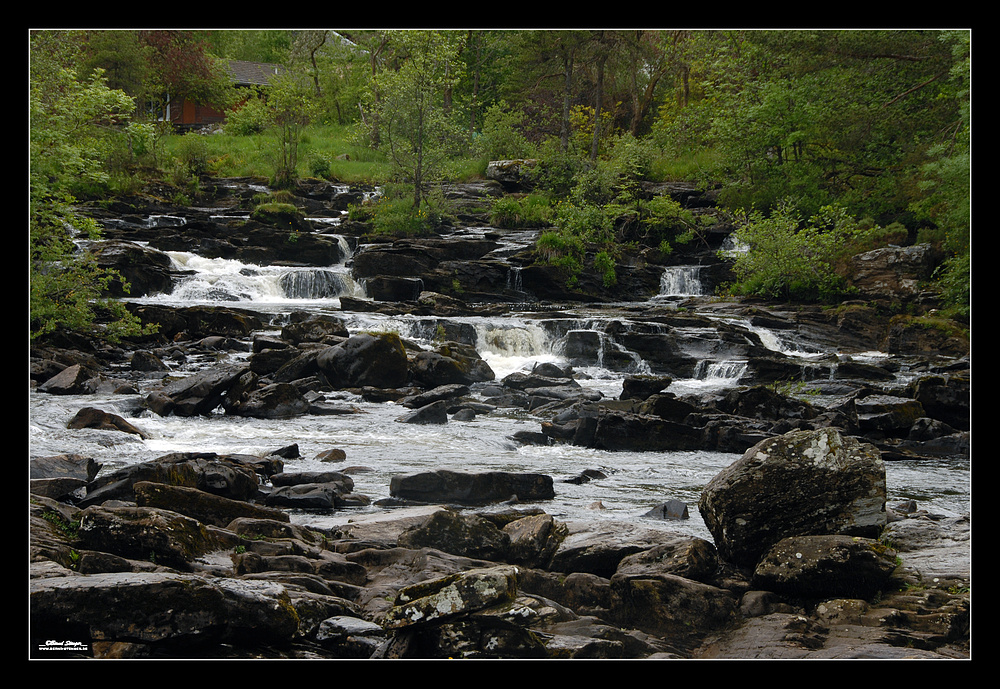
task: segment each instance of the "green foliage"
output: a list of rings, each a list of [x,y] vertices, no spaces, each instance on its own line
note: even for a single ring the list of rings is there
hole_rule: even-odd
[[[596,253],[594,259],[594,266],[597,272],[601,274],[603,283],[605,287],[611,287],[617,284],[617,277],[615,267],[615,260],[609,251],[603,250]]]
[[[95,193],[108,190],[111,179],[105,160],[108,125],[117,121],[125,123],[135,104],[122,92],[107,88],[100,70],[81,82],[76,77],[75,65],[78,58],[73,42],[44,32],[32,35],[31,47],[29,211],[29,291],[30,331],[32,339],[60,330],[84,333],[115,342],[123,338],[148,332],[120,303],[103,297],[111,281],[121,281],[120,274],[99,267],[93,254],[77,250],[74,238],[100,239],[99,229],[93,220],[79,216],[73,209],[77,193]]]
[[[690,240],[697,223],[693,214],[688,210],[683,208],[680,203],[667,195],[661,195],[640,203],[640,223],[644,232],[643,237],[647,244],[662,246],[662,242],[673,243],[685,243]]]
[[[466,140],[464,133],[451,118],[445,96],[459,81],[465,67],[460,57],[460,36],[450,32],[424,31],[402,31],[394,38],[407,59],[395,70],[385,70],[372,79],[369,106],[376,116],[365,127],[369,140],[384,149],[393,167],[393,178],[410,186],[413,192],[413,208],[419,209],[433,181],[440,179],[449,159],[461,150]]]
[[[586,250],[586,246],[581,238],[569,232],[561,230],[550,230],[542,233],[536,241],[535,249],[542,260],[550,265],[556,266],[563,270],[566,276],[566,282],[568,287],[575,287],[578,282],[578,276],[583,269]]]
[[[536,153],[536,149],[523,134],[526,118],[524,112],[511,109],[506,102],[501,101],[489,107],[484,114],[481,134],[475,140],[473,153],[488,160],[496,160],[530,158]]]
[[[733,268],[738,280],[732,287],[735,293],[779,299],[795,299],[807,301],[835,301],[852,291],[841,264],[852,255],[877,245],[879,235],[884,235],[884,229],[867,222],[859,222],[850,217],[842,207],[828,206],[804,223],[791,203],[781,203],[768,217],[758,211],[747,213],[742,224],[736,231],[737,239],[748,246],[748,251],[738,256]]]
[[[263,98],[252,97],[236,107],[227,114],[224,130],[226,134],[233,136],[249,136],[262,133],[270,126],[270,114]]]
[[[545,194],[534,193],[523,196],[508,195],[498,199],[493,203],[490,213],[490,222],[498,227],[508,229],[537,228],[546,227],[552,224],[555,214],[549,197]]]
[[[360,214],[356,211],[352,217],[365,219],[371,222],[374,234],[396,237],[417,236],[432,234],[441,223],[441,215],[428,204],[424,204],[419,208],[415,209],[410,198],[382,196],[375,202],[363,208]]]
[[[183,169],[190,175],[202,175],[208,170],[208,148],[205,137],[196,133],[187,133],[181,137],[176,149],[177,159]]]

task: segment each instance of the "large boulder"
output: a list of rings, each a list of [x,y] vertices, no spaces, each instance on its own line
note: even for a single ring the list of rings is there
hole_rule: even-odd
[[[466,505],[483,505],[507,500],[514,497],[523,502],[550,499],[554,497],[553,482],[550,476],[532,473],[486,472],[476,474],[443,470],[393,477],[390,482],[390,494],[394,497],[423,503],[454,503]]]
[[[237,459],[208,453],[178,453],[122,468],[99,477],[88,485],[87,496],[81,501],[81,505],[99,504],[106,500],[135,501],[134,485],[143,481],[194,488],[234,500],[248,500],[256,496],[259,482],[257,474],[253,467]]]
[[[167,648],[182,658],[189,649],[205,651],[214,644],[255,642],[259,644],[288,643],[298,630],[299,616],[289,601],[288,589],[283,585],[260,581],[242,581],[231,579],[210,579],[195,575],[164,572],[120,572],[80,576],[65,576],[33,579],[29,588],[32,635],[46,635],[32,640],[38,649],[49,640],[79,640],[92,645],[95,656],[113,652],[114,644],[127,644],[133,649]]]
[[[160,390],[151,392],[145,399],[146,405],[153,411],[162,416],[172,414],[189,417],[209,414],[222,403],[228,391],[244,374],[249,368],[243,365],[233,365],[225,364],[199,372],[185,378],[168,383]]]
[[[723,558],[741,566],[754,567],[763,554],[782,539],[790,536],[836,534],[877,538],[886,523],[886,484],[884,464],[877,448],[841,434],[834,428],[812,431],[795,431],[757,443],[738,460],[721,472],[703,489],[699,509]]]
[[[492,606],[513,600],[517,590],[517,568],[510,566],[500,566],[492,568],[470,571],[407,587],[399,591],[393,608],[387,613],[384,626],[392,630],[436,624]]]
[[[306,342],[327,342],[331,344],[338,344],[349,337],[349,332],[343,320],[332,316],[317,315],[309,318],[295,320],[282,328],[281,335],[282,340],[297,345]]]
[[[160,293],[170,293],[173,287],[170,269],[172,263],[170,257],[164,253],[137,243],[118,241],[105,241],[96,245],[92,252],[99,267],[117,272],[122,278],[109,281],[107,289],[108,294],[115,297],[129,296],[134,298]],[[128,286],[127,292],[125,288],[126,282]]]
[[[253,518],[289,522],[289,517],[284,511],[271,509],[242,500],[235,500],[212,494],[195,488],[140,481],[133,485],[137,506],[171,510],[200,521],[204,524],[220,527],[225,527],[235,520],[241,518]]]
[[[409,376],[407,356],[401,340],[396,333],[363,333],[352,336],[341,344],[322,350],[315,361],[332,385],[341,388],[351,388],[369,386],[380,388],[395,388],[405,385]]]
[[[892,246],[877,249],[854,256],[851,260],[853,286],[866,295],[889,299],[896,299],[913,296],[920,292],[922,282],[929,278],[936,264],[936,258],[930,244],[920,244],[906,247]]]
[[[412,527],[401,534],[398,541],[400,547],[417,549],[426,547],[434,548],[456,555],[493,561],[504,561],[510,545],[510,536],[485,518],[472,514],[465,515],[451,510],[443,510],[433,514],[423,523]]]
[[[150,559],[158,564],[186,571],[195,558],[216,550],[235,547],[239,542],[239,538],[228,532],[208,526],[194,519],[166,509],[135,506],[90,506],[80,513],[78,536],[82,548],[110,553],[128,559],[143,560]]]
[[[784,539],[771,548],[754,570],[752,585],[756,588],[796,597],[813,598],[843,597],[869,599],[884,588],[897,565],[895,551],[879,541],[864,538],[835,535],[816,535],[812,536],[795,536]]]

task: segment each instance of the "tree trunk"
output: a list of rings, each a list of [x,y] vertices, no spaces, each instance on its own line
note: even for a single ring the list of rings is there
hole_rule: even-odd
[[[569,144],[570,110],[573,64],[573,52],[572,48],[566,48],[563,61],[564,65],[564,85],[563,108],[560,139],[562,151],[567,152]]]
[[[602,51],[598,59],[597,66],[597,75],[595,101],[595,117],[593,138],[590,159],[594,161],[598,158],[599,145],[601,134],[601,121],[603,92],[604,70],[606,59],[606,54]]]

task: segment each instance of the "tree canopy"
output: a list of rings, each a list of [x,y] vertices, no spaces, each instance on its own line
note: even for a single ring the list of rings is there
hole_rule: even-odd
[[[810,234],[830,224],[809,222],[838,210],[865,224],[906,229],[906,241],[931,241],[948,255],[937,277],[953,305],[967,305],[970,248],[971,30],[385,30],[118,30],[98,31],[41,31],[31,33],[31,144],[33,233],[59,224],[41,220],[80,195],[99,195],[136,176],[142,153],[156,150],[157,100],[165,92],[228,107],[236,101],[224,69],[226,59],[282,63],[287,75],[268,100],[250,102],[230,116],[232,136],[275,130],[278,142],[272,179],[293,183],[306,126],[327,124],[353,128],[362,147],[390,162],[392,178],[410,189],[409,213],[425,212],[431,185],[449,175],[448,166],[458,159],[536,157],[539,187],[573,205],[557,213],[534,202],[532,222],[554,222],[567,246],[600,235],[604,254],[613,256],[616,242],[632,241],[641,233],[666,242],[691,231],[676,211],[642,203],[634,193],[638,179],[679,179],[718,186],[723,207],[743,218],[747,231],[784,228],[817,246],[828,238]]]

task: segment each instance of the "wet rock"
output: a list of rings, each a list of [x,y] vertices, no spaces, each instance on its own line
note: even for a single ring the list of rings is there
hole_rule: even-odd
[[[112,553],[128,559],[149,560],[182,570],[189,570],[191,561],[201,555],[215,550],[235,547],[239,541],[226,532],[210,528],[196,520],[170,510],[133,506],[90,506],[80,513],[78,536],[84,548]]]
[[[221,527],[225,527],[238,518],[272,519],[278,521],[288,521],[288,514],[279,510],[271,509],[245,501],[226,498],[193,488],[141,481],[134,484],[133,489],[137,506],[171,510],[195,519],[205,524]]]
[[[92,428],[117,431],[137,435],[141,438],[146,439],[150,436],[118,415],[109,413],[93,407],[87,407],[77,412],[66,426],[71,429]]]
[[[501,562],[506,560],[510,544],[510,536],[496,527],[492,522],[479,516],[462,514],[447,509],[433,514],[426,521],[403,532],[398,539],[399,546],[416,549],[429,547],[460,556]]]
[[[37,647],[42,647],[47,639],[95,639],[95,656],[103,651],[110,642],[118,641],[140,645],[147,655],[155,648],[166,648],[182,655],[191,648],[209,649],[220,644],[241,644],[252,638],[258,643],[287,643],[298,630],[298,617],[283,586],[272,583],[226,579],[210,580],[196,575],[168,573],[109,573],[33,580],[30,589],[31,627]]]
[[[152,461],[131,465],[99,477],[88,486],[87,496],[81,501],[82,505],[98,504],[108,499],[134,501],[135,497],[133,487],[136,482],[145,481],[194,488],[235,500],[248,500],[256,496],[258,491],[258,477],[253,467],[235,458],[218,456],[213,453],[179,453],[165,456]]]
[[[416,626],[435,624],[512,600],[516,591],[516,567],[501,566],[487,569],[476,570],[431,581],[402,589],[398,592],[393,608],[386,614],[384,627],[395,630]]]
[[[134,298],[158,294],[169,294],[173,288],[171,273],[171,259],[167,254],[133,242],[113,241],[105,241],[97,244],[92,251],[95,256],[99,267],[115,271],[121,275],[121,280],[115,279],[109,282],[107,294],[117,297],[126,296],[123,281],[129,284],[127,295]]]
[[[362,333],[353,336],[340,344],[321,351],[316,360],[317,365],[335,387],[342,388],[371,386],[379,388],[393,388],[405,385],[408,378],[408,363],[406,353],[399,336],[393,333],[377,334]]]
[[[92,372],[86,369],[80,363],[66,367],[36,388],[42,392],[61,395],[82,394],[86,392],[86,384],[93,376]]]
[[[671,537],[661,530],[645,528],[622,522],[597,522],[593,523],[570,523],[569,532],[562,541],[549,566],[549,570],[566,573],[581,572],[609,578],[616,572],[621,561],[628,556],[655,547]]]
[[[609,583],[615,600],[614,617],[620,623],[627,621],[627,626],[670,639],[671,643],[684,647],[692,645],[707,633],[729,627],[737,621],[737,598],[730,591],[667,573],[653,574],[645,573],[632,575],[626,572],[613,575]]]
[[[509,539],[509,545],[505,559],[512,564],[519,564],[531,567],[547,567],[559,546],[569,533],[567,527],[547,514],[540,514],[521,518],[506,524],[502,529]]]
[[[623,381],[623,390],[621,395],[621,399],[630,399],[645,400],[652,396],[660,393],[670,386],[672,379],[667,376],[626,376]]]
[[[546,500],[554,497],[553,482],[551,477],[542,474],[501,472],[468,473],[445,470],[402,476],[394,476],[390,483],[390,494],[395,497],[418,502],[471,505],[483,505],[507,500],[515,497],[522,501]]]
[[[401,423],[418,424],[422,425],[433,424],[444,424],[448,422],[447,405],[447,401],[440,400],[423,406],[397,418],[396,421]]]
[[[836,534],[877,538],[886,524],[885,498],[886,494],[885,469],[878,451],[875,447],[841,435],[834,428],[816,431],[796,431],[760,442],[745,453],[742,458],[722,471],[703,490],[698,506],[722,556],[737,564],[753,567],[768,549],[784,538],[795,535]]]
[[[338,344],[349,337],[349,332],[343,320],[330,316],[318,315],[305,318],[285,325],[281,331],[281,339],[295,346],[305,343],[319,343]]]
[[[95,479],[101,467],[94,459],[80,455],[72,454],[66,454],[47,457],[29,459],[29,479],[58,478],[73,478],[89,482]]]
[[[680,501],[674,500],[670,500],[655,507],[643,515],[645,517],[660,519],[669,519],[682,520],[690,517],[687,505]]]
[[[221,365],[191,375],[170,383],[146,397],[147,405],[154,411],[163,416],[173,413],[178,416],[196,416],[209,414],[221,404],[229,390],[248,369],[241,365]]]
[[[869,599],[884,588],[897,565],[896,551],[873,539],[845,536],[818,535],[814,536],[794,536],[781,540],[766,553],[754,571],[752,585],[757,588],[795,597],[814,598],[843,597]]]

